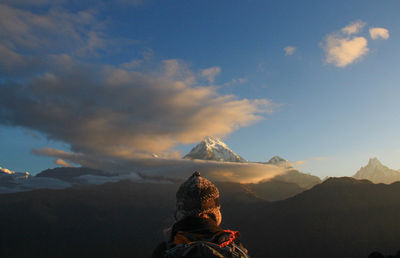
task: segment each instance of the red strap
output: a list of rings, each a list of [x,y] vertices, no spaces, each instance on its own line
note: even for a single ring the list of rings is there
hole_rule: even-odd
[[[238,231],[226,230],[222,230],[226,233],[230,234],[230,236],[228,240],[220,244],[220,247],[224,247],[231,244],[239,235],[239,232]]]

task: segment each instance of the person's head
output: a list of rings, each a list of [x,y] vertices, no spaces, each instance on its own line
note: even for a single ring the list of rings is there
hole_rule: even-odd
[[[221,222],[222,218],[220,211],[219,192],[215,185],[205,178],[201,177],[199,172],[196,171],[180,186],[176,194],[176,198],[177,200],[175,218],[176,220],[180,220],[186,217],[191,216],[206,218],[214,220],[218,226]]]

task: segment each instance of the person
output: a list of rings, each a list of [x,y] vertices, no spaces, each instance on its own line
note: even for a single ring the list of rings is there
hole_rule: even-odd
[[[222,216],[220,211],[219,194],[218,188],[211,182],[205,178],[201,177],[199,172],[196,171],[180,186],[176,194],[176,199],[175,224],[170,228],[166,234],[166,241],[158,245],[153,252],[152,258],[172,257],[248,257],[248,251],[244,248],[239,239],[239,232],[230,230],[225,230],[220,227]]]

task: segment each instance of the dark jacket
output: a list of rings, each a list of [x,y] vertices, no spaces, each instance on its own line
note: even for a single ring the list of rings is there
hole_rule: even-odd
[[[238,238],[239,233],[227,230],[224,230],[217,225],[213,220],[209,219],[205,219],[197,217],[188,217],[174,224],[171,231],[167,241],[162,243],[157,246],[153,253],[152,258],[163,258],[164,254],[167,249],[173,247],[177,243],[182,243],[196,241],[209,241],[218,244],[227,243],[230,239],[234,239],[234,243],[242,250],[247,253],[247,251],[240,242]],[[228,234],[227,232],[233,232]]]

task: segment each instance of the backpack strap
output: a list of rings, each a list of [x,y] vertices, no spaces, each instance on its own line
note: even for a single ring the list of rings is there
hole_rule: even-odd
[[[229,236],[229,238],[225,241],[220,244],[220,247],[224,247],[230,245],[238,236],[239,238],[240,233],[237,231],[227,230],[223,230],[223,233],[221,234],[227,233]]]

